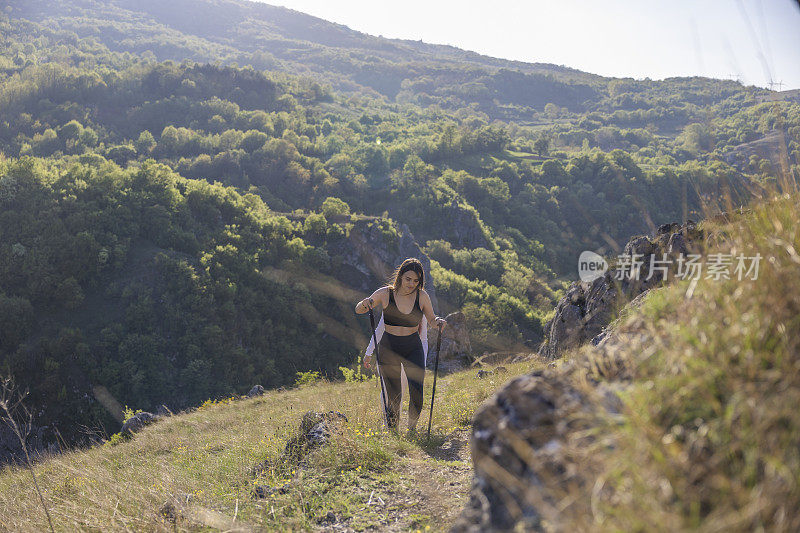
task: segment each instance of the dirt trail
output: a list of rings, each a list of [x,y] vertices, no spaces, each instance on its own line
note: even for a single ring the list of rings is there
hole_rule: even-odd
[[[469,428],[456,429],[442,445],[430,455],[420,449],[415,450],[415,456],[410,457],[410,471],[414,476],[421,494],[420,507],[416,514],[429,515],[431,528],[435,530],[447,530],[457,517],[466,502],[472,480],[472,467],[469,446]]]
[[[466,502],[472,479],[472,467],[469,446],[470,428],[459,428],[450,433],[441,446],[429,451],[416,445],[401,461],[400,467],[402,481],[369,495],[368,504],[386,516],[380,523],[367,527],[366,531],[396,532],[405,531],[447,531],[454,522]],[[349,532],[356,531],[348,522],[328,523],[319,530]]]

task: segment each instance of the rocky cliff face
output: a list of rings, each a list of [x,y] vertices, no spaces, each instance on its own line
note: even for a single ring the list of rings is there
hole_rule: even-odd
[[[430,260],[423,252],[406,224],[401,224],[397,235],[385,233],[379,223],[374,222],[366,224],[358,224],[351,230],[347,246],[340,250],[330,251],[331,255],[336,254],[341,260],[341,268],[343,272],[343,282],[369,294],[383,284],[392,271],[407,258],[414,257],[420,260],[425,270],[425,289],[430,296],[435,308],[437,308],[435,289],[430,273]]]
[[[624,332],[609,328],[609,324],[625,304],[636,305],[647,291],[662,284],[676,270],[651,270],[650,259],[676,259],[699,251],[702,234],[693,223],[664,225],[651,237],[636,237],[627,242],[622,256],[638,257],[641,262],[630,279],[615,280],[613,269],[590,283],[575,282],[558,304],[555,315],[545,328],[546,338],[539,353],[547,359],[557,358],[566,351],[585,345],[579,356],[563,364],[551,363],[548,367],[517,378],[506,384],[474,414],[471,449],[475,472],[469,502],[452,530],[459,532],[508,531],[521,527],[526,530],[564,530],[560,524],[561,506],[575,494],[585,494],[596,489],[591,472],[591,451],[599,436],[590,429],[598,427],[598,421],[619,412],[621,406],[618,395],[631,381],[624,359],[620,355],[622,348],[648,345],[635,326],[627,325]]]
[[[471,450],[475,472],[469,501],[453,528],[454,532],[514,531],[519,530],[550,531],[569,531],[562,522],[563,505],[582,505],[585,499],[572,498],[598,490],[592,466],[592,450],[599,445],[607,445],[595,429],[601,427],[598,421],[620,413],[621,406],[618,395],[631,382],[624,360],[618,356],[620,348],[636,340],[625,334],[614,334],[598,348],[584,348],[591,353],[560,366],[553,363],[547,368],[515,379],[508,383],[476,412],[473,424]],[[588,515],[592,509],[580,509]]]
[[[473,358],[469,335],[466,323],[466,318],[462,312],[455,312],[446,316],[447,325],[442,332],[442,339],[440,347],[439,362],[438,368],[440,373],[447,373],[459,370],[469,366]],[[437,342],[439,333],[437,328],[432,327],[428,328],[428,344],[429,348],[427,362],[427,368],[434,368],[435,363]]]
[[[625,246],[621,257],[636,258],[638,264],[625,269],[627,275],[617,276],[621,266],[610,269],[592,282],[576,282],[572,284],[566,294],[557,304],[555,316],[544,325],[545,338],[539,350],[539,355],[552,359],[557,358],[567,350],[575,348],[589,341],[598,342],[603,330],[627,302],[665,281],[665,277],[675,276],[679,257],[698,252],[702,235],[692,221],[684,225],[668,224],[660,226],[652,238],[642,236],[631,239]],[[665,271],[657,268],[666,257],[670,270]]]

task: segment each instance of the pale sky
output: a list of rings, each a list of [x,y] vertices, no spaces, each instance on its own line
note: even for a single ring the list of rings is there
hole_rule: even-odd
[[[280,5],[338,23],[368,34],[422,41],[435,44],[448,44],[490,56],[532,62],[552,63],[606,76],[660,79],[665,77],[700,75],[718,78],[738,78],[745,84],[767,87],[770,81],[783,83],[781,90],[800,88],[800,9],[796,0],[494,0],[488,2],[441,0],[406,0],[402,2],[383,2],[371,0],[266,0],[267,4]]]

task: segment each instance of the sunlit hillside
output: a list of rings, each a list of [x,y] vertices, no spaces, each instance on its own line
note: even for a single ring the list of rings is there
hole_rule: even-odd
[[[650,291],[640,307],[625,310],[604,347],[586,346],[553,365],[533,359],[503,366],[480,378],[474,369],[438,378],[432,438],[396,436],[381,429],[376,381],[319,383],[306,375],[307,384],[250,399],[210,401],[195,409],[159,420],[127,440],[118,436],[92,449],[69,451],[34,465],[55,529],[160,531],[301,529],[448,530],[470,498],[469,427],[512,377],[546,376],[552,394],[571,396],[572,414],[562,419],[566,440],[548,444],[549,463],[537,463],[538,452],[524,453],[524,438],[554,430],[546,426],[521,430],[514,446],[541,480],[527,505],[533,505],[544,529],[611,531],[627,530],[794,531],[800,523],[798,482],[800,422],[796,413],[800,285],[796,284],[800,243],[797,196],[786,196],[756,206],[725,221],[705,222],[708,252],[763,257],[759,270],[729,279],[703,278],[698,283],[680,282]],[[46,531],[48,521],[25,467],[6,467],[0,475],[1,521],[11,531]],[[307,450],[297,443],[299,425],[305,411],[335,412],[328,423],[328,444]],[[619,397],[619,406],[609,410],[609,390]],[[426,380],[426,403],[430,400],[431,380]]]
[[[255,383],[271,389],[293,385],[299,373],[318,372],[329,379],[358,358],[368,339],[369,323],[353,315],[353,304],[377,289],[407,256],[421,258],[437,315],[461,312],[471,348],[465,362],[493,352],[536,352],[555,305],[575,276],[576,258],[586,249],[612,257],[635,235],[652,232],[661,224],[708,218],[791,189],[800,176],[800,104],[792,94],[702,77],[643,80],[606,78],[564,67],[503,61],[448,47],[371,37],[297,12],[239,0],[150,1],[66,0],[58,3],[11,1],[0,11],[0,338],[0,375],[11,375],[30,392],[36,449],[99,441],[118,431],[123,408],[187,410],[204,402],[246,393]],[[0,450],[4,458],[21,454],[12,442]]]
[[[255,399],[210,401],[193,410],[157,421],[126,441],[116,437],[107,444],[84,450],[68,451],[36,464],[36,473],[56,531],[189,531],[212,530],[244,531],[364,529],[387,531],[446,530],[463,507],[471,480],[469,426],[473,410],[504,381],[537,365],[533,361],[505,365],[506,370],[478,379],[475,369],[437,379],[431,439],[427,440],[427,426],[432,388],[432,374],[426,379],[425,408],[414,440],[388,433],[382,427],[376,379],[357,383],[313,383],[283,391],[270,391]],[[0,473],[0,529],[17,532],[48,531],[48,521],[26,468],[6,466]],[[336,411],[346,416],[346,421],[331,426],[330,443],[297,457],[283,455],[288,442],[297,434],[303,414],[310,409],[319,412]]]
[[[709,269],[695,281],[680,281],[648,291],[640,305],[626,308],[604,342],[574,350],[554,366],[498,391],[497,402],[493,397],[475,415],[475,432],[491,433],[496,470],[484,468],[481,486],[494,483],[496,498],[484,512],[475,505],[456,531],[462,531],[479,516],[494,527],[496,516],[510,516],[507,523],[558,531],[796,531],[800,525],[800,419],[796,408],[799,398],[800,286],[797,274],[800,267],[800,214],[797,192],[756,205],[751,211],[704,223],[707,268],[715,257],[732,259],[728,275]],[[524,399],[539,401],[542,422],[507,432],[494,412],[515,413],[524,408]],[[737,270],[738,257],[759,258],[745,269]],[[524,478],[510,475],[502,469],[525,472]]]

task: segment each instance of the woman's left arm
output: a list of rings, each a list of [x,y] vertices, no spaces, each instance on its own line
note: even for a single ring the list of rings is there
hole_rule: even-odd
[[[429,296],[425,290],[421,290],[420,298],[421,308],[430,325],[437,325],[441,323],[443,328],[447,322],[442,318],[436,316],[433,310],[432,302]]]

